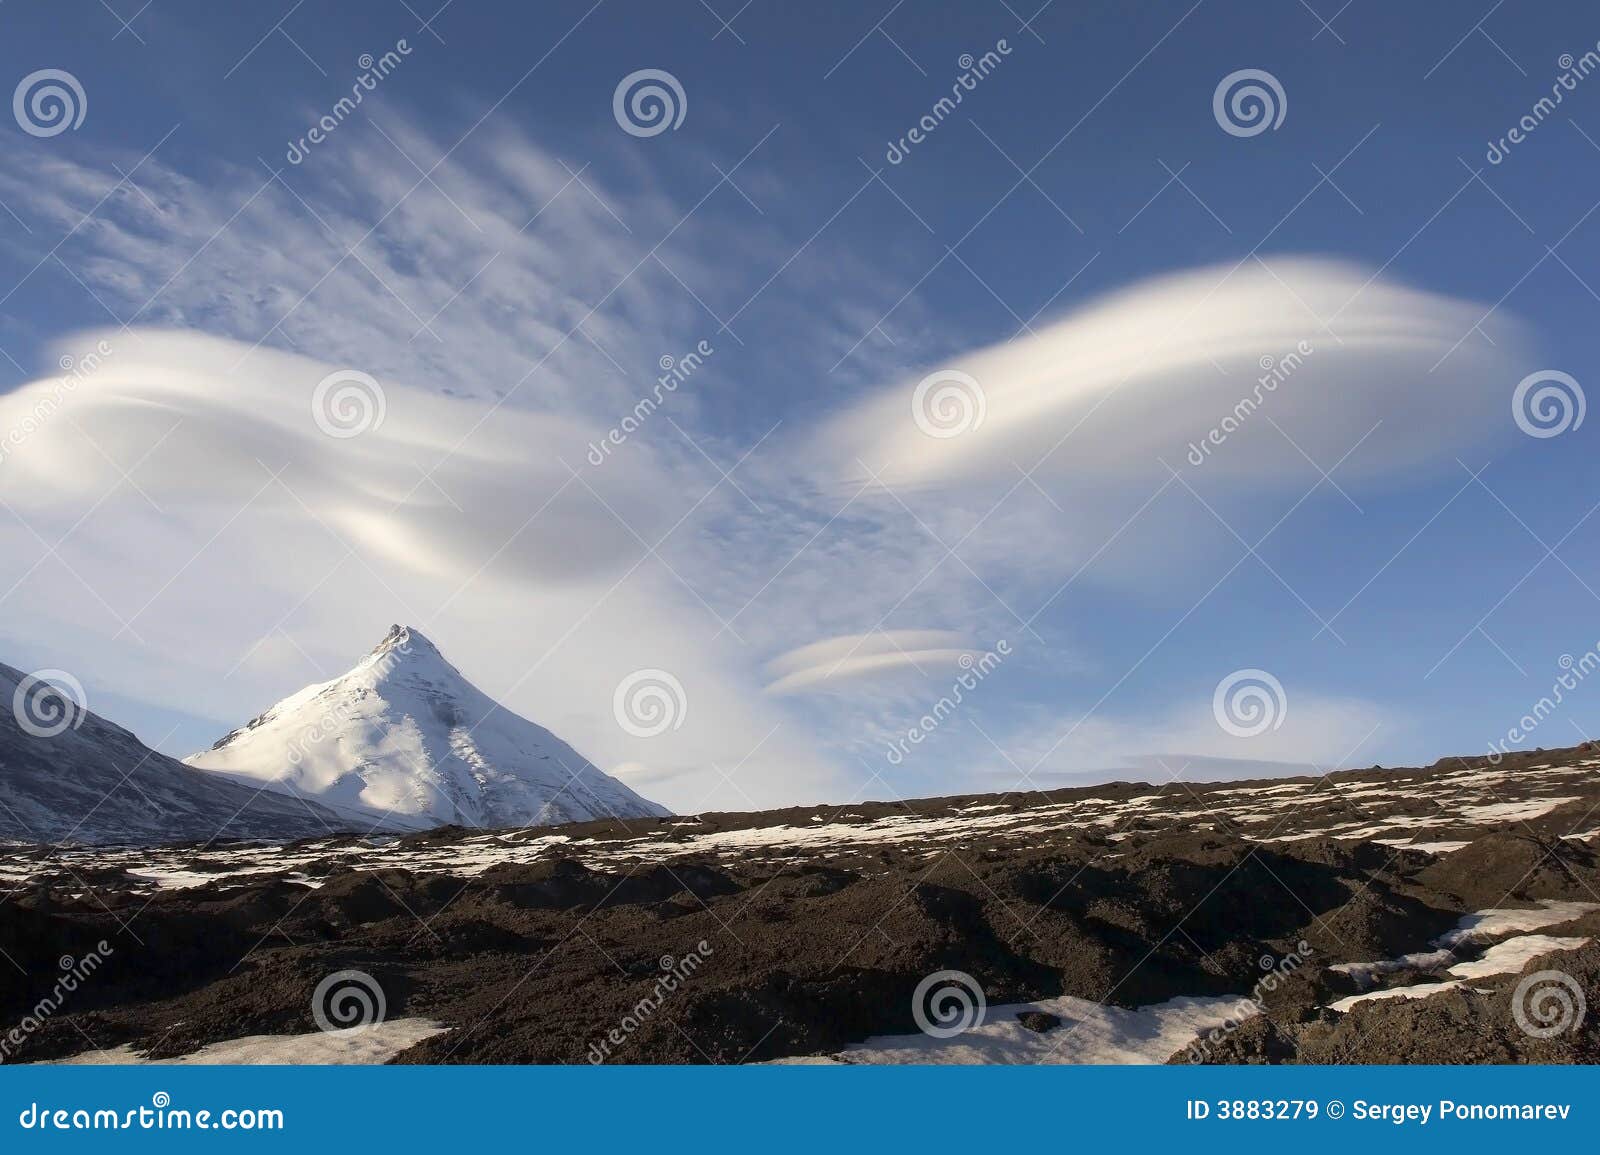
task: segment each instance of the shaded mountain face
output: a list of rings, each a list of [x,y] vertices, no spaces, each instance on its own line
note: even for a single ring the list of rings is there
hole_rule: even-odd
[[[423,829],[442,824],[482,827],[545,825],[609,818],[661,817],[670,813],[606,774],[549,731],[506,710],[470,683],[416,630],[396,625],[376,648],[344,676],[301,690],[185,762],[229,780],[291,791],[312,798],[367,827]]]
[[[144,745],[133,734],[80,707],[69,695],[0,663],[0,839],[37,843],[142,844],[249,838],[296,839],[351,829],[353,824],[314,802],[268,791],[195,770]]]

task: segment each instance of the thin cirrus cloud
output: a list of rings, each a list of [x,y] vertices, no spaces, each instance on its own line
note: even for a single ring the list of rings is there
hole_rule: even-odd
[[[1339,477],[1378,479],[1444,460],[1509,428],[1510,390],[1530,370],[1522,328],[1501,311],[1403,285],[1351,262],[1296,257],[1169,273],[1100,297],[1012,341],[923,367],[961,370],[982,390],[983,421],[954,437],[930,437],[911,410],[918,379],[883,360],[862,375],[877,382],[813,421],[792,420],[736,471],[742,495],[721,487],[687,437],[714,450],[700,406],[738,353],[730,346],[659,420],[593,471],[586,446],[631,408],[661,355],[691,347],[708,323],[677,283],[762,282],[794,249],[765,233],[737,247],[751,267],[727,262],[727,222],[691,220],[651,189],[583,191],[558,160],[514,135],[461,151],[439,175],[449,198],[422,189],[389,210],[415,177],[376,133],[279,180],[248,172],[203,179],[149,162],[142,181],[155,200],[115,196],[61,254],[95,292],[136,327],[107,336],[116,350],[49,425],[7,459],[5,501],[29,523],[0,525],[9,637],[134,697],[211,720],[218,733],[301,684],[337,674],[400,617],[426,630],[467,675],[607,766],[624,766],[672,807],[769,805],[827,798],[860,778],[846,749],[855,723],[894,729],[909,674],[958,661],[978,637],[1029,635],[1028,615],[1090,560],[1129,510],[1102,508],[1103,497],[1182,469],[1253,496],[1300,492],[1355,446]],[[117,186],[111,166],[53,156],[47,180],[0,157],[0,192],[14,208],[69,227]],[[644,666],[671,669],[694,703],[683,730],[642,742],[609,720],[610,693],[625,674]],[[389,393],[383,426],[348,441],[323,436],[310,421],[309,394],[323,374],[352,364],[376,375]],[[829,331],[843,314],[875,317],[904,290],[864,278],[827,302],[787,301],[781,349],[833,348],[790,317]],[[1034,684],[973,707],[994,735],[1013,729],[986,712],[1032,703],[1059,716],[1063,672],[1083,659],[1029,641]],[[1256,387],[1263,357],[1280,363],[1304,346],[1313,350],[1195,467],[1185,459]],[[995,510],[994,493],[1032,467],[1055,499],[1020,497]],[[956,790],[972,757],[933,767],[911,794]],[[670,272],[637,265],[642,238],[671,230]],[[48,388],[39,381],[0,399],[4,430]],[[1303,756],[1321,756],[1366,718],[1343,715]],[[1119,761],[1159,746],[1134,719]],[[878,477],[844,508],[837,488],[867,468]],[[408,149],[428,145],[402,119],[385,126]],[[733,461],[767,428],[763,422],[723,459]],[[806,271],[799,261],[767,297]],[[1025,742],[1005,753],[1031,766]],[[1106,764],[1085,748],[1075,764]]]
[[[217,734],[304,683],[337,675],[378,640],[389,619],[405,620],[429,633],[468,677],[506,705],[554,729],[602,765],[654,766],[671,784],[660,793],[672,807],[770,804],[834,794],[833,772],[800,731],[785,736],[781,761],[765,765],[758,751],[783,720],[750,682],[732,642],[715,638],[716,622],[641,544],[659,539],[679,515],[656,498],[683,489],[685,479],[641,447],[597,470],[582,464],[582,448],[601,431],[584,420],[505,407],[491,412],[487,404],[388,379],[344,411],[317,406],[318,386],[336,367],[301,356],[192,333],[137,329],[80,335],[60,348],[104,350],[92,373],[39,379],[0,397],[0,430],[20,431],[7,445],[0,573],[11,631],[104,690],[218,720]],[[613,691],[643,665],[670,668],[692,704],[682,727],[648,740],[628,733],[612,718]],[[718,766],[746,765],[735,789]]]
[[[1247,737],[1225,732],[1199,686],[1189,699],[1169,708],[1152,708],[1135,712],[1107,710],[1065,726],[1058,712],[1029,709],[1009,732],[996,736],[1014,761],[986,768],[985,776],[1003,789],[1080,785],[1111,780],[1143,780],[1166,787],[1177,781],[1227,781],[1245,778],[1324,774],[1330,770],[1370,764],[1372,747],[1410,735],[1415,719],[1389,705],[1318,692],[1299,685],[1291,685],[1286,698],[1270,709],[1276,724]],[[981,754],[981,746],[970,743],[972,751]]]
[[[964,635],[949,630],[882,630],[871,634],[843,635],[796,648],[767,663],[767,671],[777,677],[764,688],[769,695],[782,695],[829,689],[841,683],[911,671],[924,674],[928,668],[945,666],[975,652]]]
[[[1527,333],[1516,319],[1482,305],[1397,284],[1358,264],[1324,258],[1296,257],[1197,269],[1154,277],[1094,301],[1029,335],[927,368],[947,376],[919,393],[916,377],[878,391],[823,428],[818,448],[841,477],[860,477],[865,466],[890,486],[939,487],[1010,477],[1020,468],[1071,481],[1126,481],[1164,472],[1161,463],[1252,486],[1292,485],[1316,475],[1308,457],[1327,466],[1360,444],[1346,467],[1352,475],[1382,474],[1439,460],[1506,429],[1510,390],[1530,369]]]

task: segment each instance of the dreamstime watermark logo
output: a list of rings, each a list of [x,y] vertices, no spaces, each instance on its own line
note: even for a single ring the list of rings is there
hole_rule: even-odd
[[[350,439],[380,427],[386,415],[386,395],[377,380],[365,372],[346,368],[327,375],[315,387],[311,401],[312,416],[319,429],[328,436],[340,439]]]
[[[1230,435],[1240,429],[1254,412],[1261,408],[1265,400],[1293,375],[1316,350],[1309,341],[1302,340],[1289,352],[1277,358],[1263,354],[1258,363],[1262,371],[1252,392],[1238,401],[1228,415],[1197,442],[1190,442],[1186,458],[1191,466],[1198,468],[1208,460],[1214,448],[1221,447]]]
[[[1543,1039],[1578,1030],[1584,1021],[1587,1010],[1585,996],[1581,986],[1572,976],[1558,970],[1544,970],[1525,976],[1517,985],[1511,998],[1514,1023],[1531,1038]]]
[[[1279,959],[1270,954],[1263,954],[1258,961],[1259,968],[1266,973],[1254,985],[1248,995],[1242,998],[1222,1024],[1190,1044],[1186,1052],[1189,1063],[1202,1063],[1213,1054],[1217,1046],[1249,1020],[1267,1012],[1266,996],[1280,988],[1315,952],[1307,941],[1299,941],[1294,950]]]
[[[62,408],[69,395],[76,391],[80,383],[94,374],[115,350],[108,340],[99,339],[89,351],[77,356],[63,353],[58,360],[62,375],[51,380],[49,390],[13,425],[0,433],[0,463],[48,423]]]
[[[29,1037],[43,1027],[44,1023],[60,1009],[71,995],[115,952],[108,942],[101,939],[92,950],[80,958],[63,954],[59,960],[61,974],[54,983],[51,990],[30,1009],[17,1024],[0,1037],[0,1063],[6,1062],[21,1049]]]
[[[679,958],[664,954],[659,961],[660,975],[649,992],[626,1012],[616,1027],[611,1028],[603,1038],[590,1042],[587,1054],[588,1061],[595,1065],[603,1063],[662,1008],[668,997],[679,990],[688,979],[697,972],[714,950],[706,940],[700,940],[694,948]]]
[[[385,1020],[387,1009],[386,997],[380,984],[370,974],[357,970],[342,970],[328,975],[317,985],[311,1000],[312,1017],[319,1029],[328,1032],[377,1025]]]
[[[1212,703],[1215,720],[1224,731],[1235,737],[1250,738],[1281,728],[1286,717],[1288,705],[1284,689],[1280,681],[1269,672],[1254,667],[1233,672],[1221,680],[1215,689]]]
[[[63,376],[61,380],[64,388],[69,391],[75,389],[77,385],[97,372],[108,358],[116,351],[109,341],[103,338],[97,340],[94,346],[87,352],[75,356],[70,353],[62,354],[57,361]]]
[[[343,727],[361,715],[362,701],[341,698],[336,700],[308,725],[302,728],[287,744],[286,759],[290,766],[298,767],[315,748],[340,733]],[[372,677],[381,681],[398,661],[411,653],[410,641],[385,646],[368,667],[374,671]],[[231,734],[220,741],[219,746],[232,738]]]
[[[613,706],[615,719],[624,731],[635,737],[651,738],[682,727],[687,714],[687,697],[682,683],[666,670],[647,668],[632,672],[618,684],[614,693]]]
[[[1485,155],[1490,164],[1499,165],[1509,156],[1512,149],[1527,139],[1555,110],[1564,100],[1566,93],[1575,91],[1579,82],[1600,69],[1600,42],[1595,47],[1576,58],[1570,53],[1563,54],[1556,60],[1561,73],[1550,87],[1550,96],[1541,97],[1503,137],[1490,141]]]
[[[1227,75],[1218,83],[1213,96],[1213,114],[1218,126],[1233,137],[1250,138],[1280,127],[1286,117],[1287,97],[1284,88],[1274,75],[1264,70],[1251,68],[1238,70]]]
[[[969,374],[956,369],[942,369],[928,375],[915,388],[911,401],[912,416],[919,429],[928,436],[941,439],[952,438],[977,429],[982,425],[987,413],[986,394],[977,380]]]
[[[1600,667],[1600,641],[1594,647],[1576,659],[1570,654],[1562,654],[1557,663],[1562,672],[1555,679],[1548,694],[1540,698],[1506,733],[1504,737],[1489,743],[1488,758],[1491,765],[1497,765],[1514,747],[1524,744],[1531,736],[1566,700],[1567,693],[1572,692]]]
[[[640,398],[628,415],[597,442],[590,442],[586,458],[591,466],[598,467],[606,461],[613,449],[625,443],[664,402],[667,396],[672,394],[696,373],[715,350],[709,341],[702,339],[692,350],[676,358],[671,355],[664,355],[657,361],[662,373],[657,379],[650,395]]]
[[[634,137],[649,138],[680,127],[686,116],[687,100],[684,88],[674,75],[661,69],[647,68],[630,73],[619,82],[613,93],[613,115],[619,127]]]
[[[80,127],[87,116],[87,98],[84,88],[72,73],[58,69],[42,69],[29,74],[18,83],[13,96],[13,110],[16,123],[29,135],[40,138],[49,138]]]
[[[289,143],[285,154],[289,164],[298,166],[307,158],[314,147],[326,141],[330,135],[348,119],[363,102],[366,94],[375,90],[380,82],[392,74],[412,51],[406,39],[400,38],[394,47],[378,58],[369,53],[362,53],[357,62],[361,71],[351,86],[350,94],[336,101],[329,112],[321,116],[303,137]]]
[[[962,671],[953,682],[950,690],[902,736],[889,745],[886,760],[892,765],[900,765],[908,755],[910,746],[919,745],[951,716],[965,699],[965,693],[973,690],[1013,652],[1008,640],[1001,639],[992,650],[976,656],[971,653],[962,653],[956,661]]]
[[[1586,413],[1586,398],[1582,387],[1570,374],[1557,370],[1545,369],[1528,375],[1517,385],[1512,397],[1512,413],[1517,426],[1528,436],[1543,439],[1552,438],[1581,427]]]
[[[986,997],[981,985],[971,975],[959,970],[941,970],[925,977],[919,982],[912,995],[912,1015],[917,1026],[925,1035],[940,1039],[954,1038],[983,1024],[987,1009]]]
[[[43,669],[26,675],[19,681],[13,694],[12,707],[16,722],[23,731],[37,738],[49,739],[81,726],[87,714],[87,701],[84,687],[78,679],[66,671],[57,669]]]
[[[958,66],[962,71],[951,85],[949,96],[941,96],[907,133],[897,140],[889,143],[884,157],[891,165],[898,165],[906,159],[914,147],[927,139],[964,100],[965,94],[975,90],[979,81],[987,78],[1012,51],[1006,38],[996,41],[995,47],[976,58],[970,53],[964,53],[957,59]]]
[[[55,1131],[184,1131],[285,1130],[286,1122],[283,1110],[275,1108],[231,1107],[216,1111],[208,1109],[195,1110],[172,1106],[172,1096],[164,1091],[155,1091],[148,1105],[121,1110],[105,1107],[68,1109],[43,1106],[33,1101],[18,1114],[18,1125],[26,1130]]]

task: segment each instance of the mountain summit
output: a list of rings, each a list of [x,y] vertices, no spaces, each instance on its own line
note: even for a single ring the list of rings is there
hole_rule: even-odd
[[[353,669],[336,679],[304,688],[185,762],[192,766],[306,796],[374,827],[424,828],[449,823],[478,827],[543,825],[608,818],[659,817],[670,813],[607,775],[549,731],[505,709],[475,687],[416,629],[396,625]]]

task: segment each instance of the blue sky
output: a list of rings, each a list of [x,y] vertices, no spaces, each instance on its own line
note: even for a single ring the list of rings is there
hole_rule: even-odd
[[[675,808],[1049,786],[1090,776],[1209,776],[1431,760],[1498,741],[1600,637],[1595,418],[1550,438],[1518,429],[1512,394],[1527,375],[1560,370],[1591,392],[1600,286],[1600,76],[1581,77],[1496,164],[1485,156],[1600,38],[1582,4],[1193,3],[1116,5],[682,3],[510,6],[385,2],[240,10],[162,0],[69,5],[7,0],[0,72],[11,86],[42,68],[70,72],[87,99],[81,126],[43,137],[7,123],[0,195],[0,416],[19,421],[59,369],[103,337],[117,350],[0,464],[0,661],[72,671],[94,707],[172,753],[188,753],[300,685],[339,672],[398,620],[419,626],[482,687]],[[339,368],[382,383],[386,423],[359,438],[324,437],[305,412],[314,383]],[[987,415],[969,435],[930,438],[910,420],[917,382],[950,367],[978,381]],[[668,671],[682,691],[677,729],[644,739],[614,721],[611,688],[636,669]],[[612,114],[618,82],[641,68],[669,72],[685,95],[682,124],[652,136],[627,133]],[[1283,92],[1282,123],[1250,136],[1223,131],[1212,98],[1223,78],[1244,68],[1269,72]],[[1254,668],[1282,685],[1274,728],[1243,739],[1212,716],[1217,684]],[[584,450],[652,392],[661,361],[704,343],[714,352],[597,468]],[[1184,454],[1301,341],[1313,351],[1203,466]],[[1012,652],[898,763],[884,753],[1002,639]],[[1600,730],[1600,689],[1580,684],[1523,745],[1569,745]],[[296,164],[285,153],[402,39],[397,65]],[[964,53],[996,62],[897,164],[885,153],[957,86]]]

